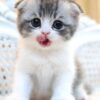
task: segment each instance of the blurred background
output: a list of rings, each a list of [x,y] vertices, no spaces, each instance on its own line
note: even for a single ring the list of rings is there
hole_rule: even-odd
[[[92,18],[95,19],[99,24],[100,22],[100,0],[76,0],[77,3],[83,8],[84,12]]]

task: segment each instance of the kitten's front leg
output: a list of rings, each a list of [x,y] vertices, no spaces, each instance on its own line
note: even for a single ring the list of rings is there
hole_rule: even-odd
[[[13,89],[12,95],[11,93],[9,96],[7,96],[5,100],[29,100],[32,88],[33,88],[33,85],[30,78],[27,74],[17,72],[15,75],[14,80],[15,78],[14,82]]]
[[[51,99],[52,100],[75,100],[74,96],[73,95],[73,90],[72,92],[74,77],[74,73],[71,73],[70,71],[68,72],[63,73],[59,75],[58,75],[55,82],[54,83],[53,91],[53,95]]]

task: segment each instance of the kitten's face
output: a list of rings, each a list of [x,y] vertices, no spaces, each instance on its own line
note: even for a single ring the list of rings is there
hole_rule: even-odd
[[[77,27],[78,22],[78,18],[80,10],[79,10],[78,6],[69,0],[22,0],[17,4],[18,14],[18,27],[20,32],[22,36],[26,41],[26,43],[29,43],[33,45],[34,46],[41,48],[45,48],[56,47],[62,45],[68,40],[72,37]]]

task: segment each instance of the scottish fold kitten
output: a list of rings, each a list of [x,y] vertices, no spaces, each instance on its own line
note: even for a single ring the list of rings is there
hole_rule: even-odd
[[[71,38],[73,36],[77,28],[78,22],[78,18],[80,13],[80,9],[79,8],[74,1],[70,0],[20,0],[16,5],[16,6],[18,13],[18,20],[17,18],[18,27],[21,37],[21,46],[20,46],[18,59],[16,67],[16,72],[15,72],[13,92],[6,100],[75,100],[75,98],[73,94],[73,87],[76,76],[76,68],[74,65],[74,61],[70,48],[69,49]]]

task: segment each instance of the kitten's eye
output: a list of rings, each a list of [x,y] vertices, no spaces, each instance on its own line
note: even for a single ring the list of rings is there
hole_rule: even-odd
[[[31,20],[31,25],[36,28],[41,26],[41,20],[38,18],[33,18],[35,19]]]
[[[55,22],[54,20],[53,27],[54,28],[56,29],[59,30],[63,28],[63,22],[59,21],[61,20],[56,20]]]

